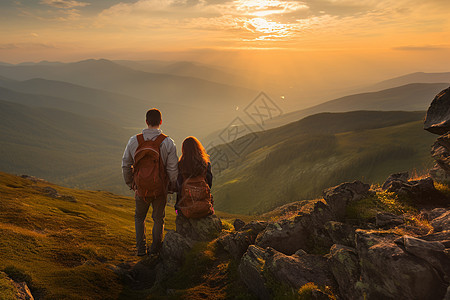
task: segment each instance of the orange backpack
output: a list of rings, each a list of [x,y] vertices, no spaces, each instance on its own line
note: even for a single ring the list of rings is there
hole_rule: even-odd
[[[160,157],[160,145],[167,136],[161,133],[155,140],[152,140],[145,141],[142,133],[137,135],[138,145],[134,155],[133,176],[134,174],[134,187],[137,195],[142,198],[149,197],[155,197],[167,194],[167,190],[168,180],[165,168]]]
[[[181,211],[184,216],[188,218],[199,218],[204,217],[210,214],[214,213],[212,202],[212,196],[210,190],[210,188],[206,182],[205,175],[201,175],[199,176],[185,179],[182,185],[181,194],[181,198],[177,206]]]

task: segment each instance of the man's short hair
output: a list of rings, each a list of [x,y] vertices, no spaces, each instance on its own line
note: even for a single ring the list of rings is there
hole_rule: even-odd
[[[146,120],[148,124],[152,126],[156,126],[160,125],[162,118],[161,113],[158,109],[155,108],[149,109],[146,114]]]

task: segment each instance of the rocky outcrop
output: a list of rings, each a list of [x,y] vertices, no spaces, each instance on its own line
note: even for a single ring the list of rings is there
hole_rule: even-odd
[[[431,224],[435,231],[437,231],[450,230],[450,211],[448,211],[437,217],[433,219],[432,218]]]
[[[185,237],[192,240],[199,241],[207,241],[212,239],[218,236],[222,229],[222,224],[220,219],[215,214],[207,216],[203,218],[193,219],[195,218],[187,218],[180,214],[176,218],[176,232]]]
[[[325,224],[325,228],[327,231],[334,244],[339,244],[351,247],[355,247],[355,228],[351,225],[345,223],[333,221],[330,221]]]
[[[240,219],[235,219],[235,222],[234,220],[233,225],[236,231],[239,231],[244,225],[245,227],[245,222]]]
[[[335,216],[336,220],[341,220],[345,215],[347,205],[354,201],[357,201],[369,195],[370,185],[362,183],[361,181],[355,181],[350,183],[344,183],[332,188],[326,189],[323,193],[323,197],[326,202]]]
[[[291,288],[298,289],[309,282],[313,282],[320,286],[331,286],[335,284],[327,263],[327,259],[319,255],[311,255],[301,250],[293,255],[289,256],[275,250],[269,247],[265,249],[252,245],[242,258],[239,267],[240,276],[250,290],[254,293],[261,299],[273,299],[276,283],[286,285]]]
[[[430,132],[438,135],[442,135],[450,131],[450,88],[447,88],[436,95],[431,104],[427,112],[424,124],[424,129]]]
[[[378,212],[376,216],[376,226],[379,227],[394,227],[405,223],[403,216],[401,216],[386,212]]]
[[[358,284],[360,277],[360,273],[359,258],[356,249],[336,244],[331,247],[329,258],[330,267],[333,275],[337,282],[340,294],[345,299],[363,299],[362,290],[358,289]]]
[[[385,190],[389,192],[393,192],[399,195],[399,196],[408,198],[418,203],[440,202],[443,200],[444,196],[435,188],[433,179],[430,177],[418,180],[408,180],[408,173],[398,173],[390,176],[385,182],[382,187]]]
[[[253,221],[241,227],[239,231],[227,234],[219,238],[218,241],[223,247],[234,259],[239,260],[242,256],[247,250],[250,245],[255,243],[256,238],[259,233],[267,227],[267,222]]]
[[[356,243],[361,269],[361,287],[363,294],[367,295],[367,299],[443,299],[447,290],[448,282],[445,282],[439,271],[435,269],[432,265],[423,259],[410,254],[393,241],[399,242],[399,236],[389,233],[360,230],[356,230]]]
[[[311,203],[310,209],[305,208],[295,216],[290,219],[280,221],[269,224],[266,229],[259,234],[256,240],[256,245],[263,248],[271,247],[285,254],[291,255],[300,249],[304,249],[323,248],[328,249],[333,243],[324,226],[327,222],[334,219],[333,213],[329,206],[322,201],[316,201]]]
[[[450,174],[450,134],[448,133],[439,137],[433,145],[431,150],[431,154],[434,159],[439,167],[448,174],[449,172]]]

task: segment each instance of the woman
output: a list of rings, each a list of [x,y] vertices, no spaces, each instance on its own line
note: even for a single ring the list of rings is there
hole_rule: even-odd
[[[179,160],[178,166],[177,195],[177,202],[175,206],[177,213],[181,211],[184,216],[195,218],[214,213],[212,197],[210,191],[212,184],[212,176],[210,159],[203,146],[197,138],[190,136],[183,141],[182,148],[182,154]]]

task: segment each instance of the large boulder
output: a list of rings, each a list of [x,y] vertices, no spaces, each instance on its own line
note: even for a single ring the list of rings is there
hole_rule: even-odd
[[[242,227],[239,231],[227,234],[219,238],[218,241],[222,246],[234,259],[239,260],[246,251],[249,246],[254,243],[256,238],[259,233],[267,227],[267,222],[253,221]]]
[[[164,240],[161,249],[160,255],[163,260],[174,260],[179,262],[183,262],[185,258],[185,254],[193,247],[193,241],[187,238],[176,232],[171,230],[165,234]]]
[[[440,136],[433,145],[431,150],[431,154],[433,158],[441,169],[446,172],[447,176],[450,172],[450,133],[447,133],[447,134]]]
[[[313,282],[319,286],[335,286],[335,283],[327,263],[327,259],[319,255],[311,255],[301,250],[293,255],[289,256],[279,252],[269,247],[264,249],[257,246],[251,245],[242,258],[239,267],[240,276],[249,289],[261,299],[272,299],[275,295],[274,294],[276,286],[287,286],[294,289],[298,289],[309,282]]]
[[[439,231],[450,230],[450,210],[447,210],[447,211],[431,221],[431,224],[435,231]]]
[[[324,190],[323,197],[326,202],[327,203],[338,220],[342,220],[345,216],[346,210],[347,205],[354,201],[359,200],[369,195],[370,185],[362,183],[361,181],[355,181],[353,182],[343,183],[337,186]]]
[[[176,232],[186,238],[196,241],[208,241],[213,239],[218,236],[222,229],[222,224],[220,218],[214,214],[201,218],[193,219],[195,218],[187,218],[180,214],[176,218]]]
[[[441,242],[437,241],[427,241],[417,238],[406,235],[396,240],[395,239],[395,243],[401,246],[406,252],[424,260],[427,262],[437,270],[445,277],[448,283],[448,277],[450,274],[450,258],[445,251],[445,246]]]
[[[256,244],[262,248],[271,247],[285,254],[289,255],[294,254],[297,250],[302,249],[306,251],[325,249],[329,249],[333,243],[324,226],[328,221],[333,220],[334,216],[328,205],[319,200],[317,201],[311,201],[310,205],[303,206],[301,211],[294,217],[269,224],[266,229],[259,234],[256,240]]]
[[[401,236],[391,233],[360,230],[356,230],[356,248],[360,260],[361,272],[361,282],[360,286],[368,299],[443,299],[447,289],[447,285],[439,271],[435,269],[432,265],[423,259],[411,254],[395,243],[393,242]]]
[[[396,215],[388,212],[378,212],[376,216],[376,226],[381,227],[394,227],[405,223],[403,216]]]
[[[265,267],[276,280],[287,285],[297,289],[310,282],[314,282],[317,286],[336,286],[326,258],[320,255],[307,254],[304,250],[297,251],[294,255],[288,256],[269,247],[266,250],[266,260]]]
[[[334,244],[339,244],[351,247],[355,247],[355,228],[352,226],[348,224],[334,221],[330,221],[325,224],[325,228],[327,231]]]
[[[403,177],[394,178],[394,174],[389,177],[383,185],[383,189],[389,192],[394,192],[400,196],[409,198],[419,203],[439,202],[443,201],[444,196],[435,188],[433,179],[430,177],[418,180],[407,180]]]
[[[360,276],[360,271],[359,260],[356,249],[336,244],[331,247],[329,258],[330,267],[333,275],[338,285],[340,293],[343,299],[363,299],[362,291],[358,288],[358,284]]]
[[[251,292],[252,291],[261,300],[272,299],[270,290],[266,287],[267,279],[264,273],[264,269],[266,257],[266,252],[261,248],[253,245],[252,244],[242,258],[239,265],[239,273],[241,278]]]
[[[424,129],[430,132],[438,135],[442,135],[450,131],[450,88],[447,88],[436,95],[431,104],[427,112],[424,124]]]

